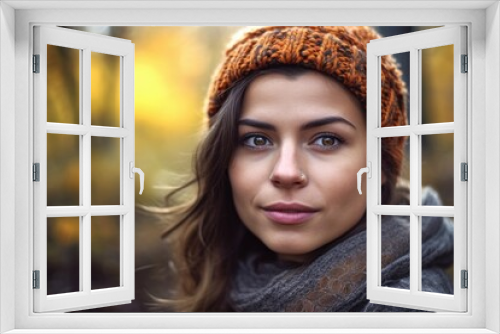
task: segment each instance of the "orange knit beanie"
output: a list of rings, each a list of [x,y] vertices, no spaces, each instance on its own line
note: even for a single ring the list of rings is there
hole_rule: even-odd
[[[233,85],[251,72],[279,65],[295,65],[319,71],[331,77],[341,84],[359,100],[364,112],[366,112],[366,56],[367,44],[370,40],[382,37],[370,27],[355,26],[271,26],[269,27],[248,27],[236,33],[225,51],[225,56],[213,75],[205,104],[205,110],[210,118],[219,111]],[[382,74],[382,87],[381,98],[382,102],[381,123],[382,127],[407,125],[406,106],[406,87],[394,58],[389,55],[381,58]],[[393,169],[391,174],[399,175],[404,141],[402,136],[383,140]]]

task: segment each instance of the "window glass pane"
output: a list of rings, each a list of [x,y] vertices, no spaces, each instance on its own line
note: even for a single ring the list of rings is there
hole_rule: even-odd
[[[80,265],[79,259],[80,217],[57,217],[53,218],[47,218],[47,295],[80,291],[79,283]]]
[[[422,104],[422,124],[446,122],[454,122],[454,64],[453,60],[454,54],[453,45],[449,45],[421,50],[421,74],[422,80],[421,84]]]
[[[454,206],[454,172],[453,168],[454,158],[454,133],[449,134],[423,135],[421,140],[422,142],[422,188],[431,187],[436,190],[442,203],[441,205],[450,206]],[[438,205],[433,202],[424,203],[422,198],[422,205]]]
[[[91,52],[91,125],[120,127],[120,57],[95,52]]]
[[[120,138],[98,137],[93,136],[91,140],[91,205],[120,205]]]
[[[80,50],[57,46],[47,45],[47,122],[53,122],[79,124],[80,120]]]
[[[409,161],[410,151],[410,140],[409,136],[402,136],[400,137],[389,137],[381,139],[381,181],[380,183],[382,187],[381,191],[382,205],[409,205],[410,191],[410,165]],[[391,182],[396,182],[397,186],[397,189],[390,191],[392,187],[390,186]],[[398,179],[398,168],[400,174]],[[398,148],[402,146],[402,150]]]
[[[386,80],[385,85],[386,89],[384,91],[384,74],[383,70],[385,64],[381,63],[381,83],[380,100],[381,106],[380,110],[381,112],[380,123],[380,127],[388,127],[392,126],[397,121],[391,118],[399,115],[390,112],[390,108],[388,107],[389,101],[393,101],[395,97],[388,95],[390,85],[393,84],[393,80]],[[409,93],[410,83],[410,72],[409,68],[410,60],[410,51],[400,53],[391,55],[397,61],[398,67],[401,70],[402,78],[406,85],[406,89],[408,90],[407,101],[406,105],[408,110],[409,103],[410,97]],[[409,115],[409,110],[408,112],[407,117],[408,123],[410,118]],[[382,56],[382,61],[385,57],[389,56]]]
[[[120,216],[91,216],[91,289],[100,289],[120,286]]]
[[[80,191],[80,177],[79,154],[79,149],[80,141],[79,136],[73,135],[51,134],[47,134],[47,206],[76,206],[80,205],[79,195]]]
[[[454,256],[453,251],[453,218],[447,217],[428,217],[424,216],[420,217],[422,226],[421,251],[421,262],[422,270],[421,291],[430,292],[434,292],[446,294],[453,294],[454,287],[453,278],[453,260]],[[446,228],[439,228],[442,224],[446,224]]]
[[[410,216],[393,216],[385,215],[381,217],[381,266],[382,270],[381,275],[381,286],[410,290],[410,258],[409,254],[410,246]]]

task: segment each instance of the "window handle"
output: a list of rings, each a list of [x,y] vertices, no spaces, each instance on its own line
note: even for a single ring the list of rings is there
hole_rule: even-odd
[[[362,168],[357,172],[357,187],[359,194],[362,194],[361,187],[361,177],[363,173],[367,173],[367,178],[371,178],[371,162],[368,162],[368,167]]]
[[[130,171],[129,175],[132,180],[134,177],[134,173],[138,173],[140,176],[140,193],[141,195],[144,189],[144,173],[140,168],[136,168],[134,167],[134,163],[131,161],[129,164],[129,171]]]

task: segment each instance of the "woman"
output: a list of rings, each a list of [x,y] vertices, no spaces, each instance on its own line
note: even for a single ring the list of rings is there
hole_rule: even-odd
[[[173,300],[161,300],[161,304],[177,311],[235,311],[240,312],[323,311],[413,311],[407,309],[371,304],[366,298],[366,261],[365,196],[357,193],[356,172],[366,165],[366,43],[380,36],[369,27],[261,27],[241,31],[230,44],[212,79],[205,109],[209,118],[209,129],[196,154],[194,180],[167,196],[166,216],[177,217],[164,234],[171,243],[178,279],[178,289]],[[452,226],[442,218],[424,219],[422,229],[423,251],[423,290],[452,294],[452,288],[442,268],[450,263],[453,254]],[[408,217],[383,217],[382,237],[385,246],[382,252],[382,286],[409,289],[409,224]],[[382,126],[406,126],[406,90],[396,63],[390,55],[382,58]],[[408,203],[408,189],[397,185],[403,159],[404,138],[384,138],[382,156],[382,204]],[[197,193],[191,201],[173,207],[171,202],[178,193],[192,185],[197,186]],[[426,189],[423,194],[423,203],[439,205],[439,199],[434,191]]]

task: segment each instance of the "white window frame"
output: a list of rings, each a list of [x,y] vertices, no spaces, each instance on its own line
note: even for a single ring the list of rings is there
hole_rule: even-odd
[[[143,2],[133,1],[4,1],[0,3],[0,170],[0,333],[48,333],[78,333],[77,329],[87,329],[85,333],[153,333],[198,332],[226,333],[241,332],[278,333],[307,333],[500,333],[500,261],[499,257],[500,233],[500,172],[499,98],[500,82],[500,10],[498,1],[435,1],[429,2],[407,1],[302,1],[232,2],[210,1],[197,2],[185,1]],[[470,241],[468,251],[469,284],[468,295],[469,307],[467,313],[405,314],[360,313],[308,314],[151,314],[34,314],[31,284],[32,207],[31,156],[32,130],[31,77],[29,72],[31,61],[32,28],[34,24],[75,25],[259,25],[273,24],[294,25],[406,25],[410,26],[459,24],[469,26],[469,45],[468,110],[469,153],[470,200],[468,214]]]
[[[33,226],[34,236],[34,270],[39,270],[39,288],[34,290],[34,312],[71,311],[128,303],[135,297],[135,276],[135,186],[133,169],[135,157],[134,80],[134,61],[135,45],[128,40],[62,28],[41,25],[34,27],[34,54],[39,54],[39,73],[33,74],[34,88],[34,162],[39,163],[39,181],[33,184],[34,214]],[[71,48],[79,53],[80,86],[79,117],[79,124],[55,123],[47,122],[47,45]],[[79,222],[79,290],[75,292],[47,295],[47,233],[48,219],[52,217],[77,217]],[[47,134],[78,135],[80,180],[79,205],[69,206],[47,206]],[[93,52],[115,56],[119,63],[119,82],[120,88],[119,123],[116,127],[91,125],[92,112],[91,107],[91,60]],[[91,259],[91,228],[97,228],[92,222],[92,216],[119,216],[119,286],[92,290]],[[120,205],[92,205],[91,183],[92,173],[99,173],[99,170],[91,170],[92,138],[107,137],[119,140],[119,191]]]
[[[467,193],[469,182],[461,181],[461,163],[467,163],[467,137],[466,126],[467,104],[467,79],[469,74],[461,72],[462,55],[467,54],[466,27],[457,25],[436,28],[374,40],[367,44],[367,161],[371,176],[367,180],[367,297],[373,303],[414,308],[431,311],[448,311],[463,312],[467,310],[467,289],[461,288],[461,271],[467,269],[467,241],[466,233]],[[422,219],[426,217],[453,217],[453,239],[454,249],[453,256],[453,294],[431,293],[422,291]],[[421,99],[423,86],[422,77],[422,50],[451,45],[454,55],[450,60],[453,64],[453,122],[423,124]],[[451,134],[453,135],[453,158],[451,162],[453,178],[453,206],[422,206],[422,199],[422,146],[422,135]],[[381,56],[401,54],[409,52],[410,92],[410,100],[408,125],[381,127]],[[405,216],[409,218],[410,285],[408,289],[393,288],[381,285],[382,270],[381,255],[383,248],[381,232],[383,215]],[[381,177],[382,155],[382,138],[406,136],[410,145],[409,155],[410,183],[410,205],[382,205]]]

